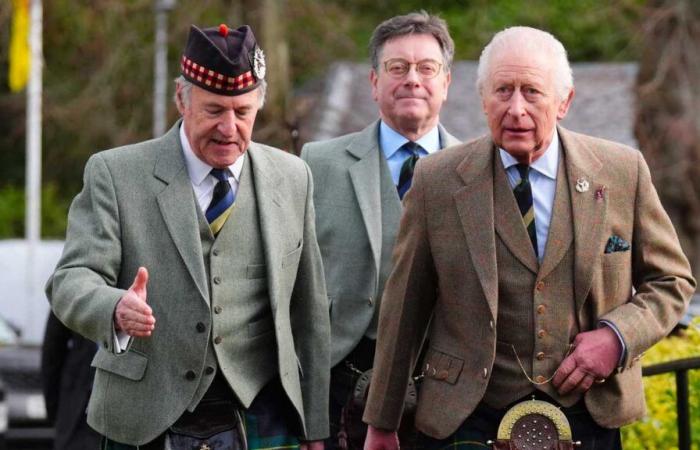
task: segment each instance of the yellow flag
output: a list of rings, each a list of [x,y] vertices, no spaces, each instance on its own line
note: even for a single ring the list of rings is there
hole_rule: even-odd
[[[12,92],[17,92],[23,89],[26,85],[28,81],[30,65],[29,26],[29,0],[12,0],[13,4],[13,13],[11,29],[11,35],[9,59],[9,87]]]

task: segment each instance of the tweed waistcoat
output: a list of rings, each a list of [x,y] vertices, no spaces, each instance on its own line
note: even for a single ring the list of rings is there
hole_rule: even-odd
[[[484,399],[487,404],[496,408],[502,408],[538,389],[546,393],[565,406],[573,405],[580,397],[575,395],[559,396],[550,383],[536,385],[531,383],[526,376],[539,383],[549,379],[567,354],[569,344],[579,329],[575,314],[574,287],[574,253],[571,202],[564,161],[561,154],[558,170],[556,191],[547,245],[542,263],[538,264],[502,164],[495,157],[494,170],[494,195],[496,227],[496,252],[498,272],[498,309],[496,358]],[[510,246],[525,246],[530,252],[516,252],[532,256],[524,261],[515,256]],[[561,243],[567,243],[557,252],[549,251]]]
[[[376,298],[378,303],[382,297],[384,287],[392,269],[391,256],[396,239],[402,210],[401,202],[396,187],[393,182],[387,161],[384,156],[383,152],[379,152],[381,209],[382,243],[381,252],[378,288]],[[371,339],[376,339],[377,324],[379,313],[379,304],[375,309],[373,318],[365,334],[365,336]]]
[[[188,409],[193,410],[207,390],[217,370],[221,371],[241,404],[247,408],[262,388],[278,372],[274,325],[267,288],[267,278],[253,176],[249,157],[247,158],[242,171],[234,208],[215,240],[203,216],[199,214],[200,234],[210,292],[210,303],[211,325],[205,365],[214,369],[211,375],[203,375]]]

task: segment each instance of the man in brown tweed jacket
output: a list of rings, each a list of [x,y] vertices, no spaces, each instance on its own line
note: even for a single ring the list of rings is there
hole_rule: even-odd
[[[424,433],[425,448],[486,448],[485,441],[496,438],[498,423],[510,406],[533,396],[561,407],[571,424],[574,440],[582,441],[584,449],[621,449],[619,427],[642,417],[645,408],[640,359],[642,353],[671,330],[684,311],[696,285],[672,225],[655,192],[647,166],[638,150],[569,131],[556,125],[565,116],[574,96],[572,75],[563,45],[547,32],[517,26],[498,33],[484,50],[479,63],[478,86],[491,135],[422,159],[416,167],[412,188],[407,194],[394,257],[395,264],[384,293],[372,384],[364,420],[370,425],[365,449],[397,449],[396,433],[406,387],[431,317],[428,350],[422,364],[425,376],[419,396],[415,426]]]

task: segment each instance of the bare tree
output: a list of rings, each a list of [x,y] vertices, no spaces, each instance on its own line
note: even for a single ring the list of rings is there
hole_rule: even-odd
[[[688,256],[696,278],[700,277],[700,0],[651,0],[644,28],[644,43],[637,84],[637,114],[635,126],[635,133],[649,166],[661,199],[677,230],[684,250]]]

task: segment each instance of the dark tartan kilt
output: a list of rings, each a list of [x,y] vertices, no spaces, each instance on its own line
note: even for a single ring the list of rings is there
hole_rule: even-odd
[[[299,437],[302,433],[298,418],[294,408],[283,389],[278,379],[270,383],[260,392],[251,405],[249,409],[243,411],[243,419],[246,435],[249,450],[299,449]],[[141,446],[123,444],[104,438],[101,446],[101,450],[163,450],[165,446],[165,437],[167,432],[151,442]],[[235,450],[244,448],[240,440]],[[191,449],[172,449],[176,450],[193,450]]]

